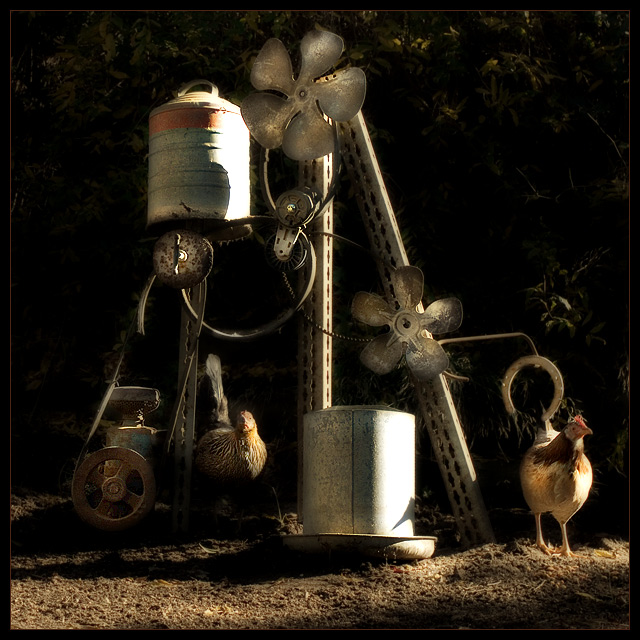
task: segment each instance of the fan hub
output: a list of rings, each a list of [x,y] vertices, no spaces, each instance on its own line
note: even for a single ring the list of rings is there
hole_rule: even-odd
[[[410,339],[418,335],[421,329],[420,320],[416,313],[408,310],[400,310],[395,316],[393,320],[393,327],[395,332],[401,339],[406,340]]]

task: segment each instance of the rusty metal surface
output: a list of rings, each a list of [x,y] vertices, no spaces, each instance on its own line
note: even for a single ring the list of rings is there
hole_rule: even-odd
[[[121,447],[106,447],[87,456],[80,464],[75,472],[72,484],[72,500],[77,513],[87,524],[106,531],[122,531],[140,522],[154,506],[156,495],[156,488],[154,472],[148,461],[136,451]]]
[[[381,334],[369,342],[360,355],[363,364],[378,374],[388,373],[395,368],[404,354],[408,366],[417,379],[425,380],[443,373],[449,364],[448,357],[438,342],[432,338],[432,333],[445,333],[458,329],[462,320],[462,305],[456,298],[449,298],[436,301],[429,305],[424,312],[419,311],[424,287],[424,278],[420,269],[412,266],[401,266],[391,272],[391,284],[397,304],[393,304],[375,294],[364,292],[357,293],[352,304],[352,314],[355,319],[372,326],[388,325],[389,331]]]
[[[222,221],[239,220],[250,216],[250,135],[238,106],[219,97],[217,88],[210,81],[196,80],[180,88],[178,97],[152,110],[149,121],[148,194],[147,227],[154,230],[179,225],[185,227],[185,221],[198,220],[215,228]],[[209,91],[192,91],[201,85],[207,87]]]
[[[156,410],[160,402],[160,395],[158,390],[153,388],[136,386],[124,386],[114,388],[109,399],[109,406],[119,413],[123,420],[137,420]]]
[[[307,161],[330,154],[333,150],[333,128],[324,116],[337,121],[349,120],[359,111],[363,103],[366,89],[366,78],[363,70],[352,68],[338,71],[328,76],[321,77],[332,69],[341,55],[344,45],[342,38],[330,32],[316,30],[305,34],[300,45],[301,62],[298,75],[295,79],[290,56],[282,42],[276,39],[268,40],[259,53],[251,70],[251,83],[259,91],[246,97],[242,104],[242,114],[249,129],[256,140],[268,150],[282,146],[285,154],[294,160]]]
[[[210,272],[213,264],[213,249],[211,243],[198,233],[183,228],[165,233],[154,244],[153,259],[154,271],[159,281],[168,286],[178,289],[184,289],[194,287],[205,279]]]

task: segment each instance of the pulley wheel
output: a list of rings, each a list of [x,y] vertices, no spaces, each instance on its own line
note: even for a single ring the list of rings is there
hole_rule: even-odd
[[[162,283],[173,288],[182,289],[194,287],[205,279],[212,268],[213,250],[211,243],[198,233],[188,230],[181,229],[167,232],[156,241],[153,254],[153,263],[156,276]]]
[[[319,209],[320,200],[320,196],[308,187],[303,187],[283,193],[277,200],[274,214],[277,220],[286,227],[292,228],[305,226],[311,221]]]
[[[120,447],[107,447],[91,454],[84,459],[77,468],[72,482],[72,498],[75,509],[83,521],[99,529],[107,531],[122,531],[140,522],[154,506],[156,494],[155,476],[152,468],[145,458],[135,451]]]
[[[302,306],[311,293],[313,288],[316,272],[316,256],[312,245],[305,234],[301,232],[298,238],[297,244],[301,243],[302,254],[304,258],[297,267],[302,269],[304,283],[296,293],[291,292],[291,302],[289,307],[281,312],[277,317],[261,325],[247,329],[228,329],[212,327],[206,320],[202,320],[202,329],[217,339],[236,341],[249,341],[273,333],[288,321]],[[199,315],[192,305],[189,290],[183,288],[182,295],[184,308],[194,321],[198,321]],[[283,270],[283,276],[287,276]]]
[[[279,257],[277,253],[276,246],[278,238],[274,233],[265,243],[265,257],[270,267],[277,271],[284,272],[289,272],[299,270],[304,264],[307,257],[307,252],[303,244],[296,240],[290,250],[288,256],[284,260]]]

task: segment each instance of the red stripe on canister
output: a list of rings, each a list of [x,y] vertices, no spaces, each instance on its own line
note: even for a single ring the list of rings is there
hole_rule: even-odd
[[[173,129],[190,128],[215,129],[221,128],[225,112],[225,110],[218,109],[196,108],[180,108],[164,110],[152,115],[149,120],[149,134],[152,136],[160,132]]]

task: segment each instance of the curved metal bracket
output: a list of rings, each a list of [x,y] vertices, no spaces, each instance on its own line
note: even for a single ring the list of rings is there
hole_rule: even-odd
[[[509,414],[514,414],[516,411],[511,398],[511,387],[513,380],[518,372],[525,367],[531,366],[541,368],[548,372],[551,377],[554,384],[554,395],[550,404],[543,413],[541,419],[543,422],[550,419],[555,413],[559,407],[563,397],[564,391],[564,385],[562,376],[558,368],[549,360],[537,355],[532,356],[525,356],[515,361],[508,369],[502,381],[502,392],[504,404],[506,409]]]

